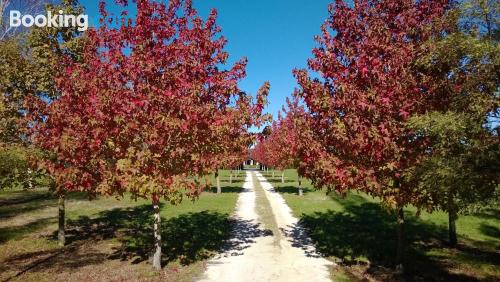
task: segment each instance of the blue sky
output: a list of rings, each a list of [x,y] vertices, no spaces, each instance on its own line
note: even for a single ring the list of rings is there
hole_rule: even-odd
[[[229,42],[226,49],[230,54],[230,63],[242,57],[248,57],[247,76],[240,84],[242,90],[254,94],[265,80],[270,81],[271,89],[267,111],[275,116],[285,102],[286,96],[290,96],[297,84],[291,73],[293,68],[306,68],[307,59],[311,57],[311,50],[315,45],[314,36],[320,34],[320,26],[326,19],[328,15],[327,8],[330,0],[214,0],[193,0],[195,7],[201,16],[205,19],[212,7],[218,10],[218,23],[222,29],[222,33]],[[91,25],[97,25],[99,17],[96,0],[80,0],[81,4],[85,6]]]

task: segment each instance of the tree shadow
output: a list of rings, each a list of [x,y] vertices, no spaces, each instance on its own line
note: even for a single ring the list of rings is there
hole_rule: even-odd
[[[48,267],[54,271],[61,272],[72,271],[77,268],[99,264],[107,260],[121,260],[135,264],[149,260],[153,246],[153,228],[152,209],[151,204],[127,208],[119,208],[101,212],[95,217],[82,216],[75,220],[68,220],[66,231],[66,247],[61,249],[53,249],[22,254],[6,258],[0,267],[2,280],[6,275],[11,278],[18,276],[28,271],[32,272],[43,271]],[[199,212],[182,214],[168,219],[162,219],[161,225],[163,260],[164,265],[176,260],[185,265],[209,258],[219,253],[228,256],[234,256],[239,255],[254,242],[257,237],[268,236],[272,235],[272,231],[261,228],[260,224],[250,221],[237,218],[232,218],[228,215],[212,211],[203,211]],[[50,240],[57,240],[57,231],[50,235]]]
[[[240,183],[246,182],[245,181],[245,177],[237,177],[239,178],[233,177],[232,179],[232,183],[229,184]],[[227,178],[221,178],[221,181],[227,183],[231,182],[229,177]]]
[[[230,229],[230,223],[228,216],[214,212],[202,211],[204,212],[184,214],[174,218],[164,221],[161,225],[163,258],[164,264],[178,259],[183,264],[187,264],[208,258],[215,252],[222,250],[225,241],[229,239]],[[151,246],[153,246],[152,225],[150,218],[150,211],[148,208],[147,217],[133,223],[134,226],[126,232],[122,240],[123,247],[115,253],[116,257],[127,260],[132,259],[134,264],[148,259],[152,251]]]
[[[34,211],[52,207],[56,207],[57,203],[55,199],[49,195],[48,197],[41,197],[33,198],[31,202],[29,201],[23,203],[13,204],[7,204],[0,206],[0,220],[7,220],[13,218],[17,216],[26,214]]]
[[[293,194],[297,194],[298,196],[299,191],[298,186],[284,186],[282,187],[274,187],[275,190],[279,193]],[[303,189],[303,193],[304,195],[308,193],[313,191],[312,189],[304,187]]]
[[[275,179],[271,178],[267,179],[268,182],[272,183],[283,184],[281,178],[281,177],[277,178],[273,178]],[[296,182],[298,181],[294,180],[285,179],[285,183],[295,183],[293,182],[298,183]]]
[[[15,196],[10,196],[7,198],[1,198],[0,196],[0,206],[14,205],[23,204],[30,202],[44,200],[51,199],[52,197],[50,193],[46,191],[40,192],[42,191],[34,191],[20,190],[22,191],[18,191],[11,193]]]
[[[33,221],[22,225],[16,226],[12,226],[4,227],[0,228],[0,243],[4,243],[8,241],[17,239],[21,238],[26,235],[32,233],[45,227],[55,222],[55,217],[51,218],[44,218]]]
[[[57,214],[55,208],[57,205],[57,200],[51,192],[47,190],[41,191],[35,191],[22,190],[18,191],[10,191],[6,194],[0,195],[0,221],[3,221],[3,227],[0,227],[0,243],[4,243],[11,240],[15,240],[23,237],[28,234],[38,231],[55,222]],[[79,200],[83,198],[88,198],[86,193],[73,192],[75,193],[68,193],[68,200]],[[54,213],[41,218],[36,212],[48,208],[54,208]]]
[[[268,229],[264,229],[261,224],[251,220],[245,220],[241,218],[231,218],[231,232],[230,239],[226,241],[222,250],[224,252],[223,256],[237,256],[243,254],[243,250],[249,247],[256,242],[255,239],[260,237],[273,236],[273,232]]]
[[[230,218],[229,215],[211,211],[203,211],[199,212],[183,214],[166,220],[162,220],[161,224],[163,264],[178,260],[182,264],[187,264],[206,259],[217,253],[228,252],[235,255],[253,242],[254,238],[262,236],[268,236],[270,231],[261,229],[258,224],[243,220]],[[120,243],[109,258],[130,261],[135,264],[148,260],[152,251],[153,244],[152,209],[150,205],[144,205],[132,208],[117,209],[101,212],[97,218],[80,217],[77,221],[68,221],[67,241],[71,244],[81,241],[95,241],[115,239]]]
[[[225,186],[221,185],[221,192],[224,193],[238,193],[243,192],[243,190],[241,186]],[[217,187],[213,186],[208,189],[205,189],[204,192],[209,193],[216,194],[217,192]]]
[[[499,219],[500,217],[500,209],[486,209],[480,212],[476,213],[473,214],[473,215],[480,218],[487,219]]]
[[[42,272],[48,269],[57,273],[68,271],[68,270],[73,271],[78,268],[90,265],[97,265],[102,263],[109,257],[106,253],[100,250],[88,246],[82,247],[83,243],[79,244],[75,244],[62,248],[31,252],[13,256],[6,259],[0,267],[0,270],[3,275],[0,276],[5,281],[9,281],[14,278],[22,275],[28,272]]]
[[[309,215],[303,214],[298,226],[294,226],[289,234],[293,243],[307,252],[308,244],[304,244],[300,226],[305,227],[310,237],[316,245],[316,250],[323,255],[340,258],[345,265],[353,265],[366,264],[368,273],[382,280],[425,281],[477,281],[475,277],[464,274],[452,273],[446,261],[427,255],[426,252],[434,248],[445,248],[446,243],[439,238],[446,238],[447,229],[429,222],[424,222],[410,213],[405,213],[405,234],[406,248],[404,260],[405,272],[403,276],[392,270],[394,265],[394,259],[396,252],[396,224],[395,215],[387,212],[381,208],[379,204],[366,202],[362,203],[352,196],[337,202],[344,207],[344,211],[340,212],[331,211],[325,212],[319,212]],[[459,255],[472,256],[480,263],[498,263],[499,254],[481,249],[463,249],[458,250]]]
[[[495,226],[483,223],[482,223],[479,228],[480,232],[487,236],[495,238],[500,239],[500,229]]]
[[[11,195],[7,198],[2,198],[0,194],[0,220],[7,219],[26,213],[50,207],[57,207],[57,198],[49,191],[35,191],[23,190],[19,191],[13,192],[14,196]],[[67,194],[67,200],[89,200],[88,194],[81,192],[72,192]]]
[[[304,227],[300,222],[291,226],[287,226],[287,228],[280,228],[280,231],[286,236],[293,247],[302,249],[307,257],[312,257],[317,258],[322,256],[320,252],[316,248],[314,240],[312,240],[308,233],[308,229]]]

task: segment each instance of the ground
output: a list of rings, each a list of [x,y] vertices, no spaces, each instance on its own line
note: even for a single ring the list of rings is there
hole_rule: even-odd
[[[500,277],[500,209],[488,209],[472,215],[461,216],[457,222],[459,245],[455,248],[448,248],[447,243],[447,214],[440,212],[429,214],[424,212],[418,217],[415,209],[410,207],[405,210],[406,221],[405,225],[406,239],[405,275],[401,276],[393,270],[393,260],[395,252],[396,227],[394,214],[381,208],[378,201],[362,193],[350,193],[344,198],[334,194],[328,195],[323,191],[314,190],[310,182],[304,181],[306,194],[302,197],[297,196],[297,174],[295,170],[286,170],[285,175],[286,183],[281,184],[281,172],[276,172],[274,179],[270,170],[265,175],[285,199],[295,215],[305,227],[320,252],[340,265],[334,270],[335,281],[365,280],[380,281],[402,280],[411,281],[498,281]]]
[[[281,173],[263,172],[268,181],[255,174],[249,179],[244,171],[230,184],[227,170],[221,173],[223,194],[217,195],[213,191],[206,191],[195,203],[188,200],[175,207],[165,202],[161,205],[164,269],[160,273],[154,272],[148,262],[151,239],[151,204],[145,200],[133,201],[126,195],[123,199],[105,198],[89,201],[85,194],[73,193],[67,197],[67,247],[59,248],[56,241],[57,215],[57,200],[45,189],[30,191],[17,191],[9,190],[0,192],[0,281],[170,281],[217,280],[225,273],[247,273],[237,278],[252,278],[252,269],[258,268],[270,277],[278,275],[295,282],[300,278],[318,281],[329,277],[335,281],[500,281],[500,209],[491,209],[467,216],[461,216],[457,223],[460,244],[455,249],[447,246],[447,217],[445,213],[422,214],[417,218],[415,209],[409,208],[405,210],[406,251],[404,275],[393,270],[396,234],[395,215],[381,208],[377,200],[360,193],[350,193],[345,197],[314,190],[309,182],[305,181],[304,197],[298,197],[296,170],[286,170],[285,183],[281,184]]]
[[[239,223],[233,231],[233,237],[227,251],[208,262],[208,268],[203,281],[211,282],[228,281],[270,281],[274,282],[281,281],[330,281],[330,274],[329,269],[333,264],[329,261],[319,256],[305,234],[281,196],[275,192],[271,184],[257,172],[249,171],[241,194],[237,203],[237,207],[234,217]]]
[[[85,194],[75,193],[70,194],[66,203],[67,215],[67,245],[64,249],[57,246],[55,231],[57,227],[57,201],[46,188],[33,191],[15,191],[9,190],[0,192],[0,281],[8,280],[15,281],[86,281],[90,280],[109,281],[153,280],[172,281],[191,281],[204,273],[206,260],[222,249],[224,242],[228,239],[232,224],[230,216],[234,209],[243,180],[243,173],[230,184],[228,182],[228,172],[223,170],[221,174],[223,188],[223,192],[220,196],[210,191],[206,192],[195,202],[186,200],[180,205],[175,207],[163,202],[161,208],[164,261],[165,269],[160,273],[154,273],[147,261],[152,240],[151,227],[152,220],[150,203],[145,200],[133,201],[127,194],[123,199],[105,198],[89,201]]]

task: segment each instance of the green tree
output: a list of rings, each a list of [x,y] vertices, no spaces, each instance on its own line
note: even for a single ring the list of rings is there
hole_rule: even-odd
[[[55,78],[64,66],[63,57],[70,56],[73,61],[79,61],[83,50],[83,43],[84,39],[82,32],[78,31],[77,27],[44,27],[42,28],[35,28],[31,29],[27,37],[27,44],[29,48],[32,68],[38,70],[33,74],[36,82],[36,92],[40,95],[45,96],[50,99],[57,99],[60,94],[55,84]],[[62,0],[60,5],[46,4],[46,11],[50,11],[54,14],[61,10],[66,15],[78,15],[83,14],[84,10],[77,0]]]
[[[451,245],[456,245],[457,239],[455,222],[459,213],[468,211],[471,207],[479,205],[487,205],[489,201],[494,200],[495,191],[498,187],[500,167],[498,163],[500,152],[498,137],[492,135],[479,123],[465,114],[450,111],[445,113],[435,112],[413,118],[409,123],[411,127],[428,136],[431,141],[429,157],[424,160],[421,164],[411,171],[411,177],[416,180],[421,191],[427,192],[433,200],[433,207],[429,207],[431,210],[435,208],[449,212],[449,240]]]
[[[21,122],[23,117],[24,109],[23,105],[26,97],[35,93],[34,82],[26,50],[24,36],[21,34],[16,36],[7,38],[0,40],[0,189],[11,188],[32,188],[32,171],[28,164],[28,156],[33,155],[29,151]]]
[[[19,123],[22,116],[23,103],[26,95],[34,94],[33,79],[30,69],[30,63],[26,56],[22,37],[20,36],[15,38],[11,38],[0,41],[0,133],[0,143],[5,145],[10,144],[17,144],[22,142],[20,133],[21,129]]]
[[[484,205],[489,201],[494,201],[500,178],[500,145],[498,135],[498,123],[500,99],[499,92],[500,46],[493,35],[498,33],[498,19],[490,12],[498,8],[498,2],[475,0],[463,3],[457,10],[450,14],[450,20],[455,28],[444,38],[428,41],[430,53],[419,61],[418,67],[432,79],[425,82],[438,94],[433,98],[442,100],[441,107],[422,115],[412,117],[408,123],[409,127],[428,139],[428,157],[419,165],[409,171],[408,176],[416,182],[421,191],[430,195],[433,201],[428,210],[439,209],[449,213],[449,240],[451,245],[456,245],[457,238],[455,222],[459,213],[467,211],[473,206]]]
[[[52,101],[59,98],[59,92],[56,86],[55,78],[63,66],[63,57],[71,56],[78,61],[83,45],[83,37],[76,27],[50,27],[13,30],[5,27],[5,17],[1,17],[0,21],[2,25],[0,37],[0,146],[2,157],[0,161],[0,176],[2,180],[2,187],[6,187],[8,182],[13,186],[20,187],[20,183],[24,183],[23,188],[32,187],[33,169],[27,164],[36,162],[38,157],[51,157],[53,152],[43,151],[43,155],[39,149],[33,146],[26,129],[33,128],[31,124],[26,124],[25,117],[27,113],[38,115],[40,123],[47,118],[43,113],[33,113],[35,97],[43,97],[45,101]],[[61,10],[66,14],[78,15],[82,13],[83,9],[76,0],[62,0],[59,5],[49,4],[43,6],[40,1],[1,1],[0,6],[0,12],[3,16],[7,8],[25,11],[38,11],[44,7],[46,11],[50,11],[54,14]],[[64,246],[64,195],[59,193],[60,203],[60,220],[59,231],[60,244]]]
[[[8,9],[16,9],[25,12],[37,12],[44,8],[43,2],[48,3],[53,1],[30,0],[26,1],[12,0],[2,0],[0,4],[0,24],[2,28],[0,35],[0,146],[3,156],[0,161],[2,187],[14,186],[19,187],[18,183],[26,183],[23,187],[30,187],[31,169],[28,165],[28,156],[35,156],[26,135],[23,118],[29,109],[24,106],[30,103],[30,96],[44,96],[50,99],[56,99],[58,95],[54,83],[54,78],[61,65],[61,54],[72,54],[76,57],[81,51],[81,33],[74,28],[56,28],[52,27],[14,30],[8,27],[6,14]],[[46,4],[45,9],[54,12],[62,10],[67,14],[80,14],[83,10],[76,0],[63,0],[60,5]]]
[[[56,77],[60,77],[60,73],[63,71],[64,63],[64,58],[70,58],[74,61],[79,61],[83,50],[84,37],[82,32],[78,31],[77,27],[46,27],[42,28],[35,28],[30,31],[28,38],[32,68],[38,70],[35,72],[36,90],[37,96],[50,100],[59,99],[60,93],[56,85]],[[54,14],[61,10],[67,15],[78,15],[83,13],[83,7],[79,4],[78,0],[63,0],[60,4],[56,5],[50,4],[46,4],[46,11],[50,11]],[[59,199],[58,204],[58,237],[59,245],[65,246],[65,194],[62,189],[53,189],[57,194]],[[44,151],[45,158],[53,158],[53,152],[49,151]]]

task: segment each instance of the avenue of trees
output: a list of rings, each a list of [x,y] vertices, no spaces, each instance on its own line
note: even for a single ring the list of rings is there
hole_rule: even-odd
[[[74,191],[87,192],[90,198],[102,196],[145,198],[151,201],[154,226],[153,267],[161,270],[160,200],[169,201],[173,207],[185,198],[195,200],[207,185],[203,177],[215,173],[217,193],[222,193],[218,172],[220,168],[237,168],[249,157],[274,170],[298,169],[298,193],[302,195],[301,176],[310,179],[316,188],[343,194],[355,189],[379,199],[385,208],[395,212],[398,231],[396,266],[402,263],[404,251],[404,208],[410,205],[429,212],[440,210],[449,213],[449,241],[452,246],[457,243],[455,221],[460,214],[498,203],[500,174],[499,109],[500,50],[498,25],[500,5],[498,1],[470,0],[455,2],[444,0],[334,0],[329,9],[329,17],[323,25],[307,69],[292,70],[299,85],[277,118],[259,137],[248,130],[267,124],[268,116],[263,114],[271,84],[265,81],[255,97],[239,89],[239,82],[245,77],[246,58],[231,65],[214,9],[205,20],[199,16],[189,0],[156,1],[152,0],[99,1],[100,25],[85,32],[70,28],[7,29],[5,17],[0,18],[0,189],[15,188],[29,189],[42,184],[50,187],[59,200],[59,243],[65,245],[65,194]],[[58,4],[39,5],[39,1],[25,1],[22,8],[32,11],[47,9],[73,14],[84,12],[77,0],[63,0]],[[4,15],[9,4],[17,1],[0,0],[0,15]],[[128,5],[136,5],[137,13],[132,17],[125,12]],[[123,13],[112,14],[109,5],[122,6]]]
[[[265,165],[278,168],[298,168],[299,174],[311,179],[314,186],[343,194],[350,190],[358,190],[380,199],[383,206],[397,214],[398,243],[395,261],[398,266],[402,264],[404,249],[404,207],[410,205],[425,211],[443,210],[449,214],[449,242],[453,247],[457,242],[455,222],[460,213],[498,203],[500,145],[498,136],[500,55],[498,22],[499,5],[497,1],[407,1],[337,1],[330,5],[330,16],[323,26],[307,70],[294,70],[300,88],[294,93],[295,99],[273,125],[271,133],[262,135],[254,151],[254,158]]]
[[[276,121],[259,136],[257,145],[252,150],[252,158],[258,162],[273,170],[273,177],[275,169],[282,171],[281,178],[281,182],[285,184],[284,170],[288,168],[298,168],[300,160],[299,155],[299,148],[300,144],[307,144],[304,133],[308,132],[306,126],[309,125],[303,121],[307,119],[305,108],[298,104],[298,99],[291,100],[287,98],[287,106],[282,108],[282,113],[279,113]],[[298,191],[299,195],[302,195],[301,177],[300,172],[297,180],[299,184]]]

